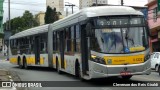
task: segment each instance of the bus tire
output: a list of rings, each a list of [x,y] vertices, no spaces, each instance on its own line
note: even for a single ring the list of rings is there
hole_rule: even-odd
[[[76,59],[75,68],[75,77],[78,78],[79,78],[79,70],[78,67],[79,69],[79,64],[77,60]]]
[[[77,77],[78,78],[82,81],[86,81],[83,77],[82,79],[81,68],[80,70],[80,65],[81,64],[77,63],[77,69],[76,67],[77,71],[76,69]]]
[[[18,64],[20,69],[23,69],[23,66],[22,61],[20,57],[18,57]]]
[[[23,65],[25,69],[28,69],[27,61],[25,57],[24,56],[23,63],[24,61]]]
[[[58,73],[58,74],[62,74],[62,70],[61,72],[60,67],[58,60],[56,60],[56,69]]]
[[[158,72],[158,65],[155,66],[155,71]]]
[[[128,80],[133,76],[131,75],[127,75],[129,76],[122,76],[123,79]]]

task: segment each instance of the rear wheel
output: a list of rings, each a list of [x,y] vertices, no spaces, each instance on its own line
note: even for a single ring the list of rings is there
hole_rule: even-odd
[[[159,69],[157,64],[155,67],[155,71],[158,72],[158,68]]]
[[[131,75],[127,76],[122,76],[123,79],[128,80],[133,76]]]
[[[75,74],[76,78],[79,78],[79,63],[76,62],[75,67]]]
[[[23,69],[23,67],[22,60],[19,58],[18,57],[18,62],[19,68]]]
[[[23,59],[24,63],[24,68],[27,69],[28,69],[28,67],[27,63],[26,58]]]
[[[61,72],[60,67],[58,60],[56,60],[56,68],[58,73],[61,74],[62,74],[62,70]]]

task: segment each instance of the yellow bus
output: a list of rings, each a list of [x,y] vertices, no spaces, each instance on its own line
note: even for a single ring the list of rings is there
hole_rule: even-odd
[[[125,79],[130,79],[134,75],[149,75],[151,71],[150,65],[149,54],[150,54],[148,37],[149,33],[146,22],[142,13],[137,11],[130,7],[120,6],[101,6],[97,7],[91,7],[83,9],[78,12],[56,22],[51,24],[30,29],[16,34],[10,37],[10,62],[17,64],[22,68],[26,68],[29,66],[45,66],[49,67],[54,68],[59,72],[57,73],[65,72],[76,76],[82,79],[89,80],[93,78],[99,78],[117,76],[121,76]]]

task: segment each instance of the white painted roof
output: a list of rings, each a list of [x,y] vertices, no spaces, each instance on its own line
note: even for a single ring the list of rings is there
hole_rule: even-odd
[[[65,18],[55,22],[55,23],[52,24],[52,28],[54,28],[51,30],[56,30],[63,27],[77,23],[81,21],[85,20],[90,17],[103,16],[119,15],[143,15],[143,13],[141,13],[141,12],[134,9],[130,7],[122,6],[99,6],[97,7],[91,7],[83,9],[76,13],[69,16]]]
[[[41,33],[48,32],[48,28],[49,24],[45,25],[44,25],[36,27],[29,29],[26,30],[15,34],[16,35],[11,36],[10,39],[18,38],[28,36],[37,34]]]

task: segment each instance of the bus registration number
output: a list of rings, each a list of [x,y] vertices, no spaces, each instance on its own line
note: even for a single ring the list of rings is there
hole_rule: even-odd
[[[127,71],[123,71],[125,72],[120,72],[120,75],[123,76],[131,75],[131,72]]]

